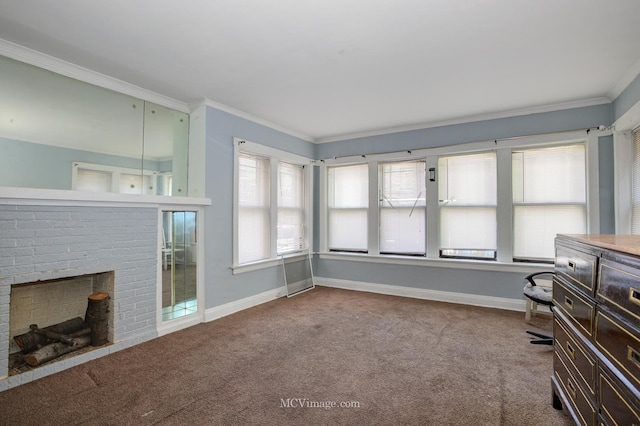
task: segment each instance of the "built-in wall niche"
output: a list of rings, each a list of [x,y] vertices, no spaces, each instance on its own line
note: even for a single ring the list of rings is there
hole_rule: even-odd
[[[15,338],[33,332],[35,326],[39,333],[46,333],[47,328],[66,322],[72,322],[78,319],[87,320],[89,301],[91,295],[109,295],[104,306],[107,312],[106,319],[106,342],[113,342],[114,336],[113,318],[114,288],[114,271],[91,274],[51,280],[11,285],[10,296],[9,335],[9,375],[18,374],[34,367],[23,361],[24,357],[32,354],[33,350],[25,351],[18,345]],[[45,334],[46,339],[38,340],[38,348],[61,341],[55,338]],[[71,356],[91,350],[96,341],[77,351],[70,352],[64,356]],[[80,331],[92,327],[86,322],[82,326],[74,327]],[[70,329],[64,335],[80,334]],[[54,362],[61,359],[57,358],[48,362]]]
[[[0,56],[0,153],[0,186],[126,193],[156,195],[187,196],[189,114],[64,76],[23,62]],[[133,170],[129,173],[119,175],[117,184],[104,185],[110,173],[114,176],[120,170]],[[82,169],[79,179],[77,163],[93,165],[90,169]]]

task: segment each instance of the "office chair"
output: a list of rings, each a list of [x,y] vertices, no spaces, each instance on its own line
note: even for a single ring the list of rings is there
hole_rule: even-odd
[[[548,278],[553,276],[555,272],[549,271],[544,271],[531,274],[525,277],[524,295],[527,297],[526,304],[525,322],[529,323],[533,314],[534,317],[537,313],[537,305],[553,306],[552,296],[552,280]],[[530,341],[531,344],[539,344],[552,345],[554,337],[528,330],[526,332],[538,338]],[[540,279],[534,280],[534,277],[539,277],[546,276],[546,279]]]

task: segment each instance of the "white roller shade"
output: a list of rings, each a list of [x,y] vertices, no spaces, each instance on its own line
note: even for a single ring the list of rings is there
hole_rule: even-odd
[[[242,153],[239,157],[238,208],[238,263],[246,263],[269,258],[270,254],[270,204],[269,159]]]
[[[368,164],[333,167],[328,169],[328,249],[333,250],[358,251],[367,251],[368,240],[367,236],[368,182]]]

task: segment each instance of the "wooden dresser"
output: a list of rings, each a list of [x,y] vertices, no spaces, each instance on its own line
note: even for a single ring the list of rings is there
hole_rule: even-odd
[[[556,239],[555,275],[553,284],[554,340],[554,373],[552,377],[553,399],[554,408],[567,410],[578,425],[640,425],[640,236],[606,235],[559,235]]]

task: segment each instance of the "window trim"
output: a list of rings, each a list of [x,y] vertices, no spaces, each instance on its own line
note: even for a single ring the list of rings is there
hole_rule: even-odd
[[[436,266],[451,265],[458,268],[464,265],[470,269],[483,269],[485,264],[497,270],[511,269],[509,265],[519,265],[518,271],[535,269],[537,265],[548,269],[548,264],[513,262],[513,213],[511,171],[511,153],[513,149],[550,147],[580,143],[585,144],[587,201],[587,233],[599,233],[599,219],[597,151],[598,138],[607,135],[598,130],[591,129],[590,131],[583,130],[535,135],[460,144],[456,145],[362,155],[351,155],[320,160],[319,217],[320,234],[319,253],[321,259],[367,261],[371,260],[380,263],[405,264],[417,265],[423,262],[425,266]],[[425,159],[427,169],[437,166],[438,157],[443,156],[473,153],[496,150],[497,162],[497,201],[496,218],[498,222],[497,233],[497,260],[468,260],[439,258],[439,217],[437,183],[427,179],[427,197],[426,216],[431,219],[426,222],[427,250],[426,257],[395,255],[380,255],[377,249],[378,235],[369,233],[370,248],[368,254],[359,254],[329,251],[327,245],[328,234],[327,183],[327,166],[366,163],[377,171],[378,162]],[[377,218],[372,210],[377,209],[377,203],[369,203],[369,218]],[[377,193],[370,180],[370,193]],[[372,241],[376,246],[373,251],[371,245]],[[389,260],[381,262],[381,258]]]
[[[305,219],[305,237],[308,250],[313,246],[313,224],[312,220],[313,204],[313,175],[312,171],[313,159],[243,139],[234,137],[233,142],[234,153],[233,174],[233,221],[232,263],[230,267],[235,274],[263,269],[281,265],[283,255],[286,258],[299,256],[295,253],[285,253],[281,255],[277,255],[277,193],[278,165],[280,161],[291,164],[304,166],[304,197]],[[270,227],[271,233],[269,258],[253,262],[240,264],[238,260],[238,249],[239,235],[238,230],[239,220],[238,216],[239,210],[239,156],[241,152],[270,158],[270,214]],[[303,256],[307,254],[306,250],[298,255]]]

